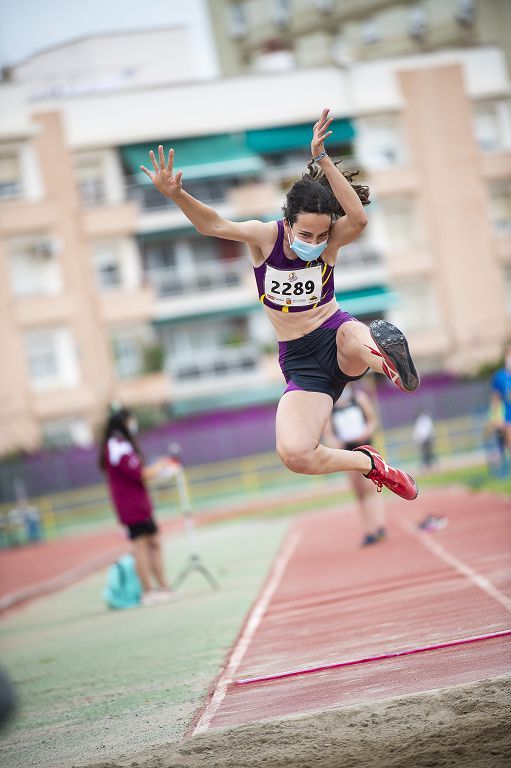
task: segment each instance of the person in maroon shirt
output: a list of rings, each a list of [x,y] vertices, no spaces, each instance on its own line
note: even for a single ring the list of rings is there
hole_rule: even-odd
[[[142,605],[150,605],[168,599],[172,593],[165,576],[158,528],[153,517],[152,503],[146,487],[146,482],[156,478],[167,467],[168,459],[162,458],[149,466],[144,466],[144,458],[135,436],[137,429],[136,419],[128,409],[121,407],[113,407],[105,425],[99,453],[99,467],[105,473],[111,498],[119,521],[127,529],[128,535],[133,544],[136,567],[143,590]],[[158,590],[152,589],[152,577],[157,582]]]

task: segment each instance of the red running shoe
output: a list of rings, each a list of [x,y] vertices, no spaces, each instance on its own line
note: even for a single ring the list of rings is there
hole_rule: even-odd
[[[388,465],[380,454],[371,445],[363,445],[352,450],[363,452],[371,458],[373,468],[364,476],[373,481],[380,493],[383,485],[397,495],[407,500],[414,500],[418,494],[418,489],[414,480],[411,476],[404,472]]]

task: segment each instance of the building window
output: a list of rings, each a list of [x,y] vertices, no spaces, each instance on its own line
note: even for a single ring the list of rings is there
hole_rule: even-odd
[[[121,287],[122,281],[120,243],[114,239],[98,241],[93,244],[93,258],[96,275],[97,283],[101,290],[109,290]]]
[[[425,9],[419,4],[410,9],[409,13],[408,32],[411,38],[418,42],[424,42],[428,29],[428,22]]]
[[[117,329],[112,332],[111,337],[115,368],[118,378],[125,379],[136,377],[144,374],[145,370],[144,360],[145,350],[154,340],[152,330],[149,326],[134,326],[126,328]]]
[[[91,155],[85,154],[75,156],[75,171],[78,189],[82,203],[86,206],[95,206],[104,204],[106,201],[106,195],[105,176],[102,156],[98,154]]]
[[[240,1],[238,2],[234,2],[229,4],[227,9],[228,13],[228,25],[230,34],[233,39],[238,40],[242,39],[247,34],[248,28],[245,3]]]
[[[166,355],[168,370],[177,380],[183,382],[192,380],[214,378],[253,371],[257,367],[259,355],[256,344],[251,340],[248,319],[243,317],[218,320],[214,319],[205,324],[203,322],[182,324],[176,329],[170,327],[161,329],[161,336]]]
[[[490,207],[490,217],[494,231],[497,233],[507,233],[511,232],[511,179],[494,182],[489,185]]]
[[[58,257],[60,249],[60,243],[56,238],[42,234],[38,236],[11,238],[8,242],[8,261],[12,290],[15,296],[22,297],[41,295],[53,295],[59,293],[62,289],[62,275]]]
[[[425,278],[401,281],[394,287],[399,296],[399,303],[391,312],[391,321],[405,332],[426,331],[436,328],[439,324],[439,312],[434,287],[430,279]]]
[[[511,318],[511,265],[505,266],[504,275],[505,284],[507,313]]]
[[[21,173],[19,154],[16,152],[0,152],[0,199],[14,199],[20,197],[22,192]]]
[[[475,104],[473,109],[475,138],[480,148],[483,152],[494,152],[505,151],[511,147],[511,115],[510,102],[506,100],[497,100],[495,101],[486,101]]]
[[[376,18],[372,17],[363,21],[361,25],[361,37],[364,45],[369,46],[379,43],[382,39],[381,29]]]
[[[357,147],[357,155],[360,159],[361,164],[371,170],[379,170],[395,166],[402,163],[404,159],[403,147],[404,143],[398,117],[393,115],[367,116],[358,121],[359,133],[356,141]]]
[[[289,26],[291,15],[290,0],[273,0],[272,5],[272,18],[275,25],[280,29],[285,29]]]
[[[69,330],[65,328],[52,328],[48,329],[30,331],[25,334],[24,339],[28,367],[32,386],[37,390],[43,390],[62,387],[67,388],[77,385],[79,378],[79,373],[75,347],[72,336]]]
[[[206,291],[220,290],[240,284],[247,266],[242,258],[222,258],[222,246],[213,238],[191,238],[184,240],[170,240],[148,243],[144,247],[144,255],[148,279],[158,297],[163,298],[181,295],[185,293],[200,293]],[[236,257],[239,252],[235,245],[233,253]]]
[[[418,214],[416,200],[412,197],[400,195],[387,197],[379,199],[379,205],[386,235],[387,247],[391,249],[398,249],[407,247],[418,243],[422,240],[421,231],[418,220]]]

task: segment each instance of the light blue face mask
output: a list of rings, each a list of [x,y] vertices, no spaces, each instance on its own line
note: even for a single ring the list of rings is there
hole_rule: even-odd
[[[291,243],[288,232],[288,241],[291,249],[302,261],[309,262],[318,259],[327,247],[328,239],[321,243],[314,245],[301,240],[295,236],[293,242]]]

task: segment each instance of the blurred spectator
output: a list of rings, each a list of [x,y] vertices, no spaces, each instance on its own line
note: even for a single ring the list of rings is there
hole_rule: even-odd
[[[433,419],[427,411],[423,410],[417,414],[413,429],[413,440],[418,445],[420,450],[421,463],[423,470],[430,470],[436,460],[434,447],[435,435]]]
[[[367,394],[361,390],[356,390],[349,383],[334,407],[330,421],[327,426],[324,434],[325,440],[330,446],[352,450],[363,444],[372,444],[374,432],[378,424],[376,412]],[[357,500],[358,510],[365,533],[362,542],[363,546],[374,544],[384,540],[386,536],[383,498],[374,486],[366,483],[362,473],[349,471],[348,475],[349,481]]]
[[[17,697],[12,682],[4,671],[0,668],[0,729],[4,726],[16,712],[17,704]]]
[[[20,513],[24,523],[26,538],[27,542],[36,542],[42,540],[41,516],[39,510],[36,506],[25,503],[20,508]]]
[[[136,439],[138,427],[135,417],[129,410],[120,406],[113,406],[105,425],[99,453],[99,466],[106,474],[110,494],[119,520],[127,530],[129,538],[133,544],[136,568],[143,590],[142,605],[149,606],[169,599],[173,595],[165,577],[158,527],[153,518],[153,508],[145,483],[156,478],[166,469],[168,459],[162,458],[149,466],[144,466],[144,457]],[[153,589],[152,584],[153,578],[160,589]]]
[[[496,372],[492,380],[491,411],[496,417],[495,427],[503,430],[507,448],[511,450],[511,344],[508,344],[505,350],[504,357],[504,366]]]
[[[417,415],[413,429],[413,439],[420,449],[421,465],[423,470],[427,471],[431,470],[433,465],[436,461],[434,441],[435,443],[435,432],[433,420],[431,416],[426,410],[421,410]],[[448,523],[447,517],[435,515],[428,515],[418,524],[418,528],[424,531],[431,532],[444,529]]]

